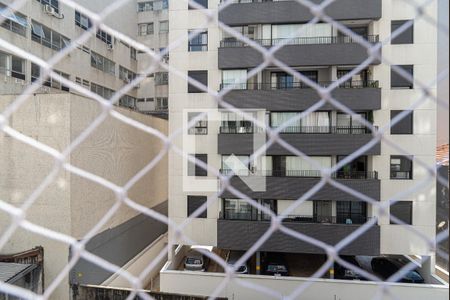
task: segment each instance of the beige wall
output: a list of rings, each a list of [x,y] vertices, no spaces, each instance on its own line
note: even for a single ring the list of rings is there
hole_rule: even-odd
[[[94,132],[91,136],[76,149],[68,160],[73,165],[107,179],[116,184],[123,185],[158,154],[162,147],[158,139],[109,117]],[[115,200],[113,193],[98,185],[66,172],[61,172],[55,182],[50,185],[28,211],[27,220],[53,230],[80,238],[100,219],[113,204]],[[9,125],[22,133],[47,145],[61,152],[87,126],[99,112],[98,106],[94,101],[72,94],[33,95],[9,120]],[[0,199],[19,207],[41,182],[53,167],[53,160],[45,154],[0,133]],[[45,252],[45,283],[49,284],[67,263],[69,254],[67,245],[19,229],[0,252],[9,253],[22,251],[42,244]],[[149,208],[167,200],[167,155],[155,167],[130,189],[128,197]],[[167,121],[149,116],[118,108],[124,115],[167,134]],[[138,214],[138,212],[122,206],[101,231],[118,225]],[[68,299],[69,289],[66,279],[55,292],[52,299]],[[9,216],[0,210],[0,237],[10,222]],[[7,106],[16,96],[0,96],[0,112]]]

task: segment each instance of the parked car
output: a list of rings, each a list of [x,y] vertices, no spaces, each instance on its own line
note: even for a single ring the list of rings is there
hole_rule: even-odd
[[[346,267],[346,266],[341,265],[335,261],[334,265],[335,275],[334,274],[335,279],[352,280],[368,280],[360,274],[354,270]],[[354,256],[341,256],[341,259],[361,269],[362,269],[360,265],[357,261]]]
[[[374,257],[371,262],[372,270],[383,278],[383,279],[387,279],[399,271],[400,271],[403,266],[399,261],[385,257]],[[411,283],[425,283],[424,278],[415,270],[411,270],[406,273],[398,282]]]
[[[236,263],[245,252],[239,251],[230,251],[227,262],[228,264],[229,265],[234,267],[236,264]],[[247,264],[245,261],[244,263],[238,266],[235,271],[236,274],[247,274],[249,273],[249,269]]]
[[[288,268],[284,258],[283,254],[279,254],[275,255],[273,254],[266,257],[263,269],[263,274],[267,275],[280,276],[288,276],[289,272],[288,273]]]
[[[198,271],[205,272],[207,269],[207,267],[209,259],[199,252],[194,250],[190,250],[186,255],[185,261],[184,264],[184,270],[193,271]]]

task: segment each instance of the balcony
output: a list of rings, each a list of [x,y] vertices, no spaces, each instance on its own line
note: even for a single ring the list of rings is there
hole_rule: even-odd
[[[251,0],[236,0],[225,9],[219,11],[219,20],[230,26],[250,24],[275,24],[298,23],[308,22],[314,18],[309,9],[295,1],[283,1]],[[340,0],[330,4],[325,9],[325,13],[335,20],[355,20],[368,19],[377,20],[381,18],[382,14],[381,0]],[[310,2],[321,3],[323,0],[313,0]]]
[[[272,39],[252,40],[256,43],[268,48],[283,43],[287,44],[275,53],[275,57],[289,66],[321,66],[344,65],[357,65],[362,63],[368,58],[367,49],[359,44],[352,37],[344,36],[330,36],[326,37],[302,37],[290,39]],[[261,53],[245,43],[234,38],[222,40],[219,50],[219,69],[232,69],[253,68],[263,63],[264,59]],[[378,43],[379,39],[378,35],[371,35],[366,38],[371,43]],[[379,64],[381,61],[373,61],[372,64]]]
[[[304,153],[308,155],[349,155],[371,141],[373,137],[369,129],[362,127],[321,126],[304,126],[300,127],[294,126],[286,127],[279,135],[283,140]],[[224,154],[247,155],[255,152],[253,140],[255,131],[253,127],[221,127],[219,131],[218,142],[218,154]],[[293,154],[277,143],[276,143],[267,148],[266,155],[288,155]],[[378,143],[361,155],[380,155],[381,151],[380,143]]]
[[[283,111],[299,111],[307,109],[321,99],[316,90],[303,83],[297,82],[282,86],[270,83],[247,83],[234,85],[226,84],[221,84],[221,89],[232,89],[224,96],[223,100],[228,103],[238,108],[245,109],[259,108],[269,110],[276,110],[283,106]],[[340,85],[332,92],[332,96],[341,103],[353,110],[379,110],[381,107],[381,91],[378,81],[369,80],[367,81],[356,81],[346,82]],[[331,110],[334,108],[330,103],[326,103],[322,108],[325,110]],[[318,84],[324,87],[329,85],[333,82],[319,82]]]
[[[230,180],[230,185],[253,199],[274,199],[295,200],[307,192],[317,184],[321,179],[320,171],[290,170],[291,171],[282,170],[269,170],[267,171],[243,172],[237,176],[233,176]],[[357,172],[348,173],[339,171],[332,174],[332,177],[338,182],[375,200],[380,201],[380,180],[378,180],[378,172],[375,171]],[[308,200],[325,200],[348,201],[360,201],[361,199],[345,192],[329,184],[327,184]],[[254,191],[241,179],[250,176],[254,178],[265,176],[265,191]],[[226,198],[235,198],[235,195],[227,189],[222,193],[221,197]],[[231,171],[222,171],[226,175]]]
[[[217,230],[217,246],[220,248],[234,250],[247,250],[254,245],[257,241],[270,227],[270,221],[236,220],[228,220],[222,219],[218,219]],[[292,230],[306,235],[333,246],[352,233],[360,227],[360,224],[339,224],[332,217],[325,223],[313,216],[295,216],[295,218],[283,221],[283,225]],[[323,249],[317,247],[281,232],[277,230],[257,251],[267,251],[297,253],[324,253]],[[368,255],[375,256],[380,254],[380,226],[374,225],[347,246],[339,252],[343,255]]]

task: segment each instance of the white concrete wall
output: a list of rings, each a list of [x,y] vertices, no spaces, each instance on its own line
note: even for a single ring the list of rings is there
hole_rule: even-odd
[[[217,296],[235,300],[254,299],[282,299],[309,281],[313,281],[313,284],[308,287],[298,296],[292,299],[312,300],[333,299],[358,300],[375,298],[380,286],[373,282],[318,279],[314,279],[290,277],[277,278],[272,276],[238,275],[236,278],[227,283]],[[219,287],[226,278],[224,274],[216,273],[206,273],[187,271],[181,271],[163,270],[160,274],[160,288],[162,292],[167,292],[203,296],[209,296]],[[448,287],[442,286],[423,284],[400,284],[396,283],[389,286],[389,290],[399,299],[418,300],[427,299],[440,300],[448,299]],[[254,290],[248,287],[238,283],[238,280],[254,286]],[[390,295],[385,295],[378,299],[391,299]],[[273,294],[269,294],[266,289],[273,291]]]
[[[107,179],[116,184],[123,185],[155,157],[162,148],[162,143],[154,137],[108,117],[94,132],[89,138],[76,149],[68,159],[69,163]],[[27,219],[31,222],[79,239],[100,220],[116,200],[112,192],[98,185],[66,172],[60,172],[57,178],[42,194],[28,210]],[[9,120],[9,125],[23,134],[60,151],[64,150],[92,121],[100,110],[94,101],[72,94],[64,93],[45,95],[39,94],[30,98]],[[0,199],[19,208],[50,172],[54,162],[49,156],[0,132]],[[45,282],[48,286],[68,262],[69,246],[27,231],[19,229],[8,242],[1,253],[13,253],[23,251],[38,245],[44,246]],[[167,155],[158,165],[131,188],[128,195],[133,200],[148,207],[153,207],[167,199]],[[167,134],[167,121],[118,108],[121,113],[133,119]],[[137,215],[137,211],[122,206],[100,231],[114,227]],[[51,299],[67,299],[69,294],[68,278],[64,280],[53,294]],[[11,221],[6,212],[0,211],[0,237]],[[17,96],[0,96],[0,112],[4,109]]]

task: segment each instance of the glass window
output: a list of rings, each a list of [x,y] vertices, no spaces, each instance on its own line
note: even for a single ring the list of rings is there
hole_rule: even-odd
[[[412,179],[413,177],[413,165],[412,158],[407,156],[391,156],[390,161],[390,178],[393,179]]]
[[[194,2],[204,7],[204,8],[208,8],[208,0],[191,0]],[[196,8],[191,6],[190,4],[188,7],[190,9],[196,9]]]
[[[165,33],[169,31],[169,22],[167,21],[160,21],[159,26],[159,32],[161,33]]]
[[[362,201],[336,201],[336,222],[340,224],[364,224],[367,220],[367,203]]]
[[[390,215],[395,217],[406,224],[411,225],[412,225],[412,216],[413,202],[411,201],[399,201],[390,205]],[[394,221],[390,220],[390,224],[399,224],[395,222]]]
[[[191,52],[207,51],[208,49],[208,32],[206,31],[202,31],[204,32],[200,32],[191,38],[188,42],[188,51]],[[189,35],[190,35],[192,31],[189,31]]]
[[[204,70],[206,71],[188,71],[188,76],[192,79],[196,80],[197,81],[205,86],[208,86],[208,71]],[[188,93],[203,93],[204,91],[199,88],[195,87],[197,86],[191,85],[188,81]]]
[[[145,23],[141,24],[138,24],[138,28],[139,28],[138,34],[141,36],[150,35],[154,34],[154,27],[153,23]]]
[[[413,134],[413,111],[409,111],[409,113],[404,116],[399,122],[394,125],[391,126],[391,134]],[[391,110],[391,122],[393,118],[394,118],[398,115],[404,112],[405,111],[399,110]]]
[[[4,18],[4,19],[2,23],[0,23],[0,26],[25,37],[28,25],[28,22],[26,16],[18,12],[15,12],[11,9],[0,3],[0,16]]]
[[[247,89],[247,69],[238,69],[236,70],[223,70],[222,73],[222,88],[227,88],[227,87],[235,89]]]
[[[396,71],[391,67],[391,88],[402,89],[412,89],[414,88],[414,84],[413,80],[408,80],[410,79],[405,78]],[[414,66],[412,65],[398,65],[399,68],[402,69],[413,78],[414,78]]]
[[[204,135],[208,134],[208,119],[207,115],[206,115],[201,118],[201,119],[196,121],[194,126],[191,126],[188,130],[188,134],[193,135]],[[189,123],[202,113],[198,112],[189,112],[188,115],[188,121]]]
[[[205,169],[196,162],[191,162],[189,159],[188,161],[188,176],[207,176],[207,170]],[[194,154],[195,159],[201,161],[206,164],[207,164],[207,154]]]
[[[224,199],[223,202],[223,218],[230,220],[257,220],[257,210],[252,206],[248,203],[243,200],[235,199]]]
[[[400,27],[404,26],[406,23],[411,22],[410,26],[405,25],[408,27],[404,28],[401,33],[391,40],[391,44],[413,44],[414,42],[414,24],[412,20],[393,20],[395,21],[391,21],[391,34],[395,34],[397,30],[400,30]]]
[[[75,11],[75,24],[83,29],[87,30],[88,29],[92,26],[90,19],[86,16],[77,11]]]
[[[194,196],[188,195],[187,198],[187,206],[188,216],[190,216],[199,208],[207,202],[207,197],[205,196]],[[205,209],[196,217],[199,218],[206,218],[207,216],[207,209],[205,206]]]

